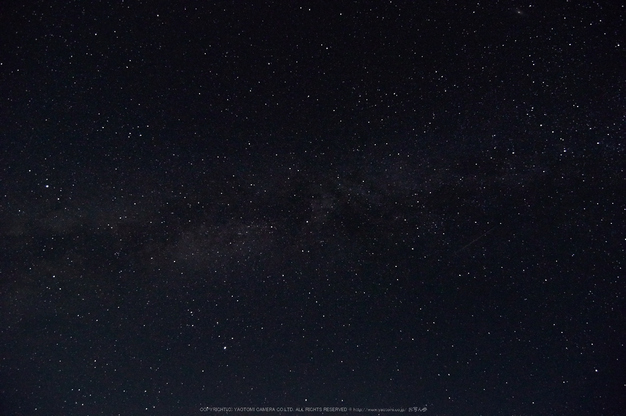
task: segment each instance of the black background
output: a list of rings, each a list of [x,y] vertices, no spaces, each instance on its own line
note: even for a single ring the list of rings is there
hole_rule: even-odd
[[[624,254],[625,8],[620,2],[277,1],[273,2],[41,1],[4,3],[0,8],[0,358],[0,413],[10,415],[199,414],[202,406],[340,406],[373,408],[421,406],[436,415],[489,415],[620,414],[624,407]]]

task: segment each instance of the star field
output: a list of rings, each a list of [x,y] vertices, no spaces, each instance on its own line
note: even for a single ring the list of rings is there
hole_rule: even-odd
[[[9,2],[0,19],[0,241],[0,413],[10,415],[201,414],[206,407],[268,407],[427,408],[427,414],[527,415],[619,415],[624,406],[624,234],[626,11],[619,2],[491,3],[368,1],[166,3],[158,1],[87,2]]]

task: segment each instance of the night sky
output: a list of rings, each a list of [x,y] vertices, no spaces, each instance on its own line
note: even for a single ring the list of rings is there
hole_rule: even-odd
[[[317,407],[420,409],[426,415],[621,415],[626,407],[625,229],[626,159],[626,7],[621,1],[481,2],[427,1],[26,1],[2,1],[0,16],[0,415],[195,415],[219,413],[205,407]]]

